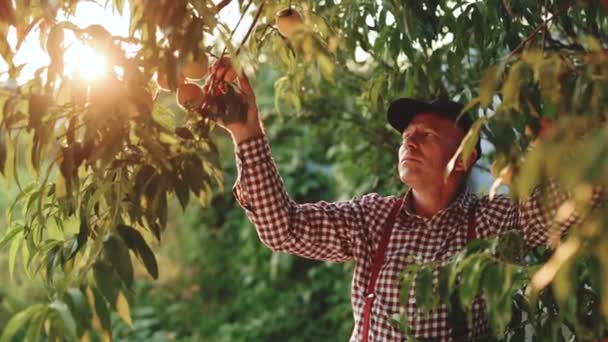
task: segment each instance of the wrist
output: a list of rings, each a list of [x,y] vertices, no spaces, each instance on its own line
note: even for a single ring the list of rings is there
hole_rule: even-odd
[[[252,124],[239,126],[235,127],[231,127],[230,131],[234,144],[237,145],[246,140],[264,135],[264,131],[259,123],[255,123],[257,124]]]

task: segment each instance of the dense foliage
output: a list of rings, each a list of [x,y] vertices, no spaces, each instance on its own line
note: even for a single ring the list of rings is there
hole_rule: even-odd
[[[592,187],[606,184],[607,154],[605,120],[608,97],[608,10],[604,2],[559,0],[477,1],[392,1],[356,0],[292,1],[306,21],[287,40],[275,28],[275,13],[289,2],[246,1],[239,3],[243,16],[254,16],[249,34],[243,37],[244,45],[233,45],[231,30],[219,15],[227,2],[143,0],[100,2],[120,13],[129,13],[130,28],[128,37],[113,36],[100,25],[80,27],[69,21],[79,1],[0,0],[0,53],[7,67],[5,76],[16,80],[24,67],[13,60],[26,36],[38,36],[50,62],[22,84],[1,89],[3,109],[0,131],[0,172],[19,189],[6,217],[8,226],[0,245],[8,248],[10,274],[19,258],[24,271],[44,280],[47,301],[37,302],[15,315],[3,330],[2,340],[19,333],[34,341],[42,334],[53,340],[59,336],[71,338],[94,335],[109,340],[114,325],[110,310],[133,327],[144,314],[131,310],[134,268],[129,255],[134,254],[153,278],[159,274],[157,259],[149,246],[152,239],[160,240],[168,225],[169,205],[174,197],[185,208],[193,196],[207,206],[197,219],[181,223],[198,227],[195,234],[209,251],[231,241],[251,247],[251,255],[239,250],[232,264],[246,264],[258,259],[257,270],[286,271],[273,284],[256,281],[228,287],[201,281],[201,291],[212,308],[216,297],[229,296],[261,320],[277,322],[277,316],[264,316],[244,293],[252,289],[285,311],[301,310],[318,295],[328,301],[301,313],[317,318],[335,305],[344,308],[344,297],[335,294],[346,291],[345,270],[327,265],[315,266],[283,255],[272,256],[273,264],[260,266],[268,260],[235,204],[228,191],[213,193],[213,184],[224,185],[212,116],[237,114],[241,106],[238,87],[213,74],[203,78],[207,91],[205,111],[181,111],[159,89],[152,75],[165,75],[170,89],[178,89],[181,73],[189,62],[211,61],[226,53],[238,69],[268,74],[268,65],[280,75],[274,83],[274,101],[260,102],[272,144],[284,144],[279,153],[288,186],[296,200],[342,199],[372,191],[393,195],[403,189],[393,173],[398,137],[385,126],[384,113],[389,100],[402,95],[421,98],[449,97],[464,103],[478,121],[460,149],[465,156],[480,133],[495,147],[486,156],[498,184],[508,184],[514,199],[525,200],[535,186],[551,179],[574,195],[556,212],[555,221],[565,220],[575,209],[584,216],[556,251],[538,250],[522,259],[504,258],[504,246],[521,247],[516,234],[469,246],[442,273],[447,285],[437,297],[428,282],[432,265],[414,265],[404,272],[404,288],[418,275],[418,298],[429,308],[457,292],[465,312],[472,297],[479,292],[486,297],[494,335],[500,339],[520,340],[523,333],[539,339],[592,339],[604,335],[608,303],[605,283],[608,267],[604,212],[590,207]],[[66,33],[106,55],[112,67],[105,76],[90,84],[63,73]],[[221,253],[195,253],[192,262],[203,266],[201,276],[218,277],[212,267],[230,267]],[[228,327],[217,333],[244,339],[272,339],[275,332],[251,327],[249,336]],[[311,282],[296,299],[277,302],[274,293],[293,291],[290,278]],[[348,332],[343,310],[322,319],[324,323]],[[550,120],[555,128],[543,140],[536,139],[540,126]],[[175,227],[184,244],[193,243],[186,228]],[[330,289],[332,275],[340,276],[339,286]],[[231,283],[238,276],[223,272],[222,279]],[[23,164],[30,172],[27,178],[20,177]],[[239,319],[227,308],[226,320]],[[458,276],[462,287],[452,286]],[[17,42],[7,38],[13,31]]]

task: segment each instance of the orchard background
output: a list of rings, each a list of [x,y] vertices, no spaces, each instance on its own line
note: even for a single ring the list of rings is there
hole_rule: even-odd
[[[50,0],[0,0],[0,169],[3,181],[0,253],[0,340],[158,340],[266,341],[271,340],[348,340],[352,327],[349,288],[352,265],[320,263],[269,252],[262,244],[230,192],[236,173],[230,138],[215,126],[212,119],[239,120],[243,106],[236,77],[243,71],[251,79],[274,155],[290,194],[298,201],[343,200],[374,191],[384,195],[403,194],[395,169],[399,137],[385,124],[385,111],[390,100],[400,96],[428,99],[447,97],[464,103],[478,122],[460,150],[466,156],[478,135],[484,139],[484,155],[477,168],[496,176],[497,181],[482,192],[508,191],[514,200],[525,200],[535,187],[551,180],[572,194],[552,218],[556,226],[576,211],[583,217],[554,250],[536,249],[524,255],[520,237],[512,233],[487,241],[475,241],[441,272],[444,286],[430,287],[432,265],[414,265],[403,272],[404,288],[417,275],[417,299],[429,309],[455,294],[461,303],[451,308],[465,312],[475,293],[486,297],[492,330],[497,340],[596,340],[606,335],[608,311],[608,243],[607,213],[590,205],[593,189],[608,184],[608,2],[591,0],[432,0],[188,1],[126,0],[100,1]],[[219,75],[210,67],[222,57],[229,57],[237,72],[232,75]],[[550,122],[550,133],[538,140],[539,129]]]

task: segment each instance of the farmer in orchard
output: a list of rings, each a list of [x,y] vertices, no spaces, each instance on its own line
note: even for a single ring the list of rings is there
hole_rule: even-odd
[[[467,188],[467,178],[472,166],[481,153],[479,141],[469,157],[457,159],[451,173],[445,177],[446,167],[473,123],[465,114],[458,120],[463,105],[450,101],[421,102],[411,99],[399,99],[391,103],[388,112],[388,122],[402,137],[402,144],[394,152],[398,153],[398,173],[401,181],[409,190],[404,197],[390,196],[386,197],[373,193],[344,202],[295,203],[287,193],[271,154],[271,150],[258,115],[254,93],[246,77],[242,75],[238,80],[248,106],[246,123],[220,123],[233,137],[239,174],[233,192],[251,222],[255,224],[261,241],[274,251],[291,253],[307,258],[337,262],[355,261],[351,297],[355,326],[350,341],[403,341],[403,332],[392,326],[390,320],[402,310],[407,310],[409,330],[414,337],[444,340],[472,340],[489,334],[483,300],[479,297],[472,303],[472,322],[454,325],[444,304],[429,313],[417,309],[413,286],[407,307],[400,305],[399,274],[415,257],[417,262],[442,262],[462,249],[472,239],[487,237],[516,229],[520,231],[528,248],[547,243],[549,218],[566,197],[553,186],[542,189],[551,195],[551,202],[541,201],[540,191],[536,191],[528,202],[516,204],[504,195],[478,197]],[[575,220],[569,219],[561,226],[563,232]]]

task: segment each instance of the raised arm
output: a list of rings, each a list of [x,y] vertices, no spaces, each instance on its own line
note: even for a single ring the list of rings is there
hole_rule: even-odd
[[[358,257],[359,250],[358,246],[366,239],[368,227],[364,213],[370,210],[372,204],[379,201],[380,196],[372,195],[351,201],[335,203],[321,202],[310,204],[297,204],[288,196],[273,159],[259,117],[254,93],[245,75],[240,75],[238,79],[244,97],[248,105],[247,122],[218,123],[231,134],[235,145],[238,170],[239,174],[233,192],[238,202],[244,209],[251,222],[255,225],[262,242],[275,251],[283,251],[315,259],[338,261],[345,261]],[[231,67],[226,62],[222,67]]]
[[[286,252],[314,259],[334,261],[345,261],[358,258],[364,243],[368,241],[369,229],[376,225],[370,224],[368,216],[375,206],[387,200],[375,194],[345,202],[328,203],[323,201],[315,203],[297,204],[288,196],[270,153],[270,148],[264,136],[240,142],[237,149],[237,159],[239,175],[233,191],[238,201],[245,210],[250,221],[255,224],[261,241],[273,250]]]

